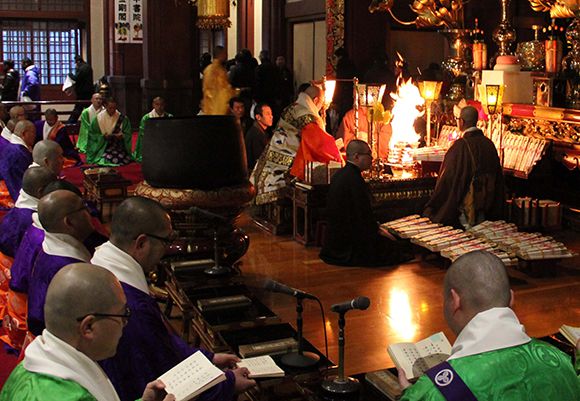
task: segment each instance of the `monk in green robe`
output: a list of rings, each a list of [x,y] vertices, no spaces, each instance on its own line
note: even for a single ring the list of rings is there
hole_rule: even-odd
[[[403,371],[399,369],[399,383],[405,389],[401,401],[420,400],[438,401],[451,400],[501,400],[505,401],[528,400],[548,400],[571,401],[578,400],[580,393],[580,383],[569,357],[551,345],[528,337],[512,309],[514,295],[509,286],[509,280],[504,266],[500,259],[488,252],[476,251],[462,256],[453,263],[446,274],[444,284],[444,313],[448,325],[457,336],[451,355],[446,362],[433,368],[411,386]],[[458,392],[466,387],[473,397],[463,394],[458,396]],[[458,384],[459,377],[465,385]]]
[[[91,101],[91,105],[83,110],[80,117],[80,126],[79,133],[77,141],[76,146],[81,153],[86,153],[90,127],[91,123],[94,119],[100,112],[104,110],[102,97],[98,92],[92,95]]]
[[[122,287],[113,274],[100,267],[87,264],[75,264],[64,267],[56,274],[48,289],[45,307],[46,329],[26,348],[24,360],[14,369],[0,393],[0,401],[119,401],[119,397],[108,378],[96,362],[111,357],[116,353],[116,349],[124,327],[130,315]],[[164,384],[158,380],[147,384],[142,399],[144,401],[175,401],[174,395],[165,395]]]
[[[105,101],[105,110],[97,115],[91,123],[90,127],[86,153],[88,164],[97,164],[103,166],[116,166],[128,164],[133,161],[132,154],[132,130],[129,118],[122,114],[117,109],[117,103],[114,99],[110,98]]]
[[[165,100],[161,97],[155,97],[152,103],[153,109],[148,113],[143,116],[140,122],[139,133],[135,149],[133,153],[133,158],[138,162],[142,162],[142,142],[145,130],[145,125],[148,120],[152,118],[169,118],[173,117],[173,115],[165,111]]]

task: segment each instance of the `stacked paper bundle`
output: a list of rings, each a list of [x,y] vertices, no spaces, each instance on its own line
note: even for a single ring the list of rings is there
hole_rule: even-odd
[[[507,223],[502,220],[498,221],[485,221],[480,224],[469,229],[468,232],[471,233],[477,237],[482,237],[492,241],[503,238],[509,236],[513,233],[517,232],[517,226],[512,223]]]
[[[387,230],[391,233],[403,238],[409,238],[422,232],[442,226],[439,224],[432,223],[429,218],[417,215],[407,216],[407,217],[382,224],[380,227]]]
[[[418,161],[431,161],[442,162],[444,158],[446,152],[446,148],[439,146],[432,146],[430,147],[426,147],[414,149],[412,152],[413,156],[413,160]]]
[[[515,254],[504,251],[498,248],[496,244],[490,242],[484,238],[475,238],[466,242],[446,248],[441,251],[441,256],[449,259],[453,261],[464,254],[474,251],[481,250],[489,252],[496,255],[497,257],[501,259],[505,266],[515,266],[518,262]]]
[[[565,258],[575,256],[565,245],[560,242],[555,241],[552,237],[544,236],[539,233],[520,233],[518,232],[497,241],[500,248],[509,252],[514,252],[519,257],[525,260],[537,260],[542,259]]]
[[[504,138],[504,163],[503,167],[523,174],[526,176],[530,174],[534,166],[541,158],[544,153],[546,146],[548,142],[544,139],[512,134],[513,133],[507,133]]]

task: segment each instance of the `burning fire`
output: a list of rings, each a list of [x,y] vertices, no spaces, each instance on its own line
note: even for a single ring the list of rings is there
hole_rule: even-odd
[[[416,145],[420,139],[420,135],[415,132],[414,125],[415,119],[423,115],[424,111],[419,111],[416,107],[424,105],[425,101],[421,96],[418,87],[413,84],[411,78],[405,81],[402,77],[399,77],[397,93],[390,93],[395,102],[392,111],[393,118],[391,122],[392,134],[389,144],[389,149],[394,149],[397,143],[405,143],[417,146]]]

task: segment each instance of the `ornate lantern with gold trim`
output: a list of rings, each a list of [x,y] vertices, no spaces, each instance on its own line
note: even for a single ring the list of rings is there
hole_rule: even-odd
[[[230,12],[230,2],[235,6],[235,1],[229,0],[190,0],[190,2],[198,7],[198,15],[196,24],[199,29],[211,30],[226,29],[231,26],[231,21],[229,20]]]

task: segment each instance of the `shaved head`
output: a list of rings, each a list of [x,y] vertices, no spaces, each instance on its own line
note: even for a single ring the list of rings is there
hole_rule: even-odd
[[[471,127],[475,127],[477,123],[478,119],[478,113],[477,109],[472,106],[467,106],[463,108],[462,107],[460,114],[460,119],[463,120],[465,129]]]
[[[44,190],[46,186],[52,182],[57,180],[57,176],[49,169],[45,167],[33,167],[27,169],[23,175],[22,188],[27,194],[32,196],[36,198],[41,198]]]
[[[41,166],[50,168],[55,174],[59,175],[62,170],[64,160],[62,147],[55,141],[49,140],[42,140],[35,144],[32,153],[33,161]]]
[[[25,109],[21,106],[14,106],[10,109],[9,113],[10,119],[16,122],[17,120],[21,120],[25,118]]]
[[[124,301],[119,296],[119,292],[123,291],[119,282],[112,273],[104,268],[84,263],[78,263],[65,266],[55,275],[48,287],[44,309],[46,328],[53,334],[67,342],[76,336],[79,323],[76,319],[92,313],[107,313],[118,304],[122,305]]]
[[[361,140],[355,139],[349,142],[346,149],[347,159],[350,160],[354,157],[355,153],[366,153],[370,152],[370,148],[367,142]]]
[[[21,138],[30,150],[33,148],[36,136],[36,130],[35,126],[31,121],[27,120],[21,120],[16,123],[13,134]]]
[[[122,249],[126,249],[140,234],[151,233],[157,233],[159,230],[168,219],[168,214],[158,202],[147,198],[139,197],[130,197],[124,201],[116,208],[112,219],[111,228],[111,242]]]
[[[445,276],[444,283],[444,296],[446,304],[453,298],[452,291],[460,297],[462,310],[465,315],[460,322],[454,322],[446,308],[446,318],[451,328],[458,332],[477,314],[492,308],[501,307],[509,307],[512,297],[510,289],[509,280],[504,264],[497,256],[485,251],[474,251],[461,256],[452,263]]]
[[[14,134],[22,138],[25,133],[30,131],[32,130],[36,130],[34,125],[31,121],[27,120],[21,120],[16,123],[14,130]]]
[[[70,214],[84,206],[82,199],[72,192],[64,190],[57,190],[41,198],[38,207],[38,213],[41,224],[46,231],[56,233],[62,233],[64,229],[64,219]]]

